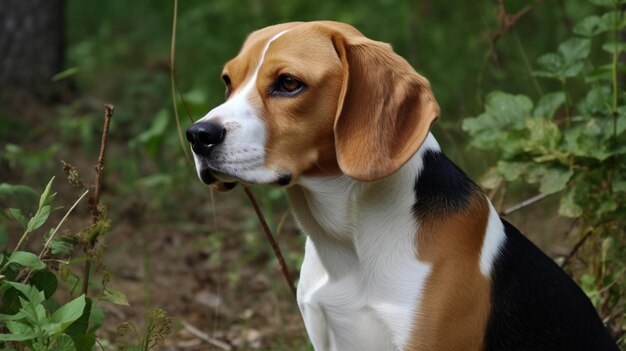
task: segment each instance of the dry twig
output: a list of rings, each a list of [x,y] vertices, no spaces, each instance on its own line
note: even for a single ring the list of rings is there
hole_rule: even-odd
[[[552,194],[541,193],[528,199],[521,202],[504,210],[499,213],[502,216],[506,216],[512,213],[531,205],[540,201]]]
[[[281,251],[270,230],[266,222],[258,204],[252,193],[248,187],[244,186],[244,190],[248,197],[256,213],[264,232],[267,239],[270,243],[275,254],[279,262],[284,277],[294,297],[296,297],[296,289],[293,280],[283,256]]]
[[[105,120],[101,138],[100,151],[96,166],[95,165],[96,177],[94,183],[95,190],[89,202],[91,208],[92,224],[93,226],[100,220],[101,214],[99,207],[99,200],[101,192],[102,182],[102,172],[103,170],[107,144],[108,134],[110,123],[114,110],[114,106],[110,104],[104,104],[105,112]],[[87,296],[88,289],[89,277],[91,269],[91,259],[89,256],[85,264],[83,279],[83,293]],[[92,248],[96,243],[87,243],[87,248]]]
[[[589,230],[579,239],[566,257],[565,257],[560,266],[562,268],[566,267],[574,256],[582,246],[588,239],[591,235],[593,231]]]
[[[214,346],[226,351],[231,351],[232,347],[224,342],[211,337],[194,326],[183,320],[181,321],[185,329],[193,335],[206,342]]]

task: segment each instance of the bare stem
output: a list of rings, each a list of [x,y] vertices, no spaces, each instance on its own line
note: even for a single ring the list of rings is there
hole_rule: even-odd
[[[51,235],[50,235],[43,248],[40,254],[39,253],[39,258],[41,259],[46,255],[48,251],[53,238],[58,231],[61,226],[70,214],[82,199],[86,196],[89,191],[87,189],[76,201],[67,212],[62,219],[55,228]]]
[[[502,216],[506,216],[521,209],[531,205],[540,201],[552,194],[541,193],[528,199],[521,202],[504,210],[499,213]]]
[[[177,16],[178,0],[174,0],[174,6],[172,26],[172,33],[170,45],[170,61],[169,65],[170,71],[170,78],[172,101],[175,118],[177,126],[179,141],[183,150],[185,157],[188,162],[193,163],[189,154],[187,146],[183,138],[182,130],[180,122],[180,118],[177,105],[176,94],[175,64],[176,31],[177,23]]]
[[[562,268],[563,268],[568,265],[571,260],[578,251],[592,234],[592,230],[589,230],[579,239],[569,253],[564,259],[560,266]]]
[[[267,239],[270,243],[275,254],[279,262],[284,277],[294,297],[296,297],[296,289],[291,275],[285,261],[280,248],[274,238],[269,227],[266,222],[258,204],[254,196],[248,187],[244,186],[244,190],[248,197],[256,213],[265,235]]]
[[[101,214],[99,207],[99,200],[101,192],[102,173],[104,166],[108,134],[110,123],[114,110],[114,106],[109,104],[104,104],[105,112],[105,119],[101,139],[99,156],[95,167],[96,175],[94,186],[95,190],[93,195],[90,199],[92,221],[92,225],[94,225],[100,220]],[[87,257],[84,270],[83,279],[83,285],[82,290],[85,295],[87,295],[89,286],[89,279],[91,268],[91,258]],[[90,250],[96,245],[95,241],[86,243],[86,249],[88,255]]]

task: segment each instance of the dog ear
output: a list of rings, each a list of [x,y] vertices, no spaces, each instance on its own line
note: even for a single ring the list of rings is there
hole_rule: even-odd
[[[349,32],[339,31],[333,35],[333,43],[343,65],[343,83],[334,124],[335,143],[338,163],[343,173],[354,179],[365,181],[372,181],[391,175],[407,162],[419,148],[428,135],[432,123],[438,118],[440,109],[434,97],[428,80],[415,72],[408,62],[394,52],[389,44],[370,40],[354,30]]]

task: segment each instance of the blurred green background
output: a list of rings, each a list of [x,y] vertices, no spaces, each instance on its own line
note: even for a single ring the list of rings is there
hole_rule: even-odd
[[[103,201],[114,224],[105,241],[104,260],[114,275],[110,283],[127,296],[132,307],[103,306],[108,318],[98,336],[115,344],[115,324],[127,320],[142,326],[145,311],[152,306],[165,309],[173,318],[191,323],[209,335],[226,342],[236,349],[307,349],[307,341],[295,306],[276,268],[276,262],[257,225],[255,216],[239,190],[224,194],[211,194],[197,179],[193,167],[186,160],[179,144],[172,103],[169,66],[174,4],[172,0],[59,1],[63,9],[64,61],[54,78],[22,91],[3,85],[0,109],[0,182],[25,184],[41,190],[53,174],[57,176],[59,202],[67,207],[78,195],[60,180],[63,176],[60,159],[71,163],[90,181],[98,151],[104,102],[115,105],[105,169]],[[449,156],[476,180],[500,155],[467,147],[469,138],[461,128],[462,119],[482,113],[487,93],[497,90],[537,97],[559,85],[553,81],[538,81],[532,74],[538,57],[553,50],[571,34],[572,26],[584,17],[600,11],[585,0],[520,1],[351,0],[347,1],[207,0],[180,0],[178,6],[175,66],[177,74],[177,102],[183,129],[222,101],[224,89],[219,77],[223,64],[236,54],[249,32],[269,25],[290,21],[331,20],[349,23],[371,38],[388,43],[430,81],[442,111],[433,132]],[[254,189],[295,273],[302,258],[302,241],[289,214],[281,189],[261,188]],[[535,209],[511,217],[524,231],[544,228],[559,234],[568,226],[556,214],[555,201],[547,200]],[[563,237],[530,235],[548,254],[562,254],[570,249]],[[180,346],[194,338],[180,322],[166,342],[167,349],[207,349]],[[537,193],[536,189],[515,182],[503,204],[512,204]],[[86,206],[75,215],[77,224],[89,218]],[[13,226],[5,215],[1,229],[12,235]],[[519,13],[513,26],[502,26]]]

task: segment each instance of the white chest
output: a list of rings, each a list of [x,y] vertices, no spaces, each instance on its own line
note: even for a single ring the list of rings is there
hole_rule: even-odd
[[[298,300],[307,330],[316,350],[402,350],[414,329],[414,321],[430,266],[417,260],[415,236],[418,228],[410,209],[414,201],[412,182],[407,179],[389,179],[369,189],[344,177],[319,180],[303,180],[303,188],[290,189],[289,194],[291,204],[300,225],[308,237],[298,290]],[[415,175],[418,164],[414,164],[406,173]],[[323,187],[318,188],[317,182],[323,182]]]

